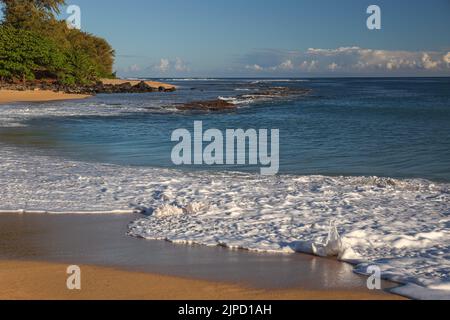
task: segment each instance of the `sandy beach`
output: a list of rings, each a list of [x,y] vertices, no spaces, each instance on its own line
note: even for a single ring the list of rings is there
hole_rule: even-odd
[[[243,251],[231,251],[221,248],[212,248],[180,246],[161,241],[146,241],[126,236],[126,224],[136,216],[25,215],[11,214],[2,214],[0,220],[0,299],[197,299],[217,299],[221,300],[238,299],[384,299],[403,299],[384,291],[396,284],[383,282],[383,291],[371,291],[366,288],[366,278],[352,273],[352,266],[330,259],[324,259],[301,254],[289,256],[251,253]],[[70,291],[66,289],[67,269],[68,265],[78,265],[81,269],[81,291]]]
[[[21,102],[34,102],[57,101],[61,100],[84,99],[90,97],[89,95],[73,94],[69,94],[61,92],[57,92],[46,90],[33,90],[25,91],[5,90],[1,89],[0,92],[0,104],[8,103]]]
[[[345,299],[357,300],[386,299],[401,299],[400,297],[377,292],[371,293],[363,291],[314,291],[299,289],[260,290],[233,284],[181,278],[154,274],[124,271],[116,269],[81,265],[81,277],[82,285],[81,290],[67,290],[66,281],[68,276],[66,272],[68,265],[51,263],[12,261],[0,261],[0,285],[2,289],[0,293],[0,300],[68,300],[72,299],[83,300],[113,300],[117,299],[124,300],[136,299],[151,300],[178,300],[182,299],[197,300],[242,300],[311,300],[324,299],[328,300]]]

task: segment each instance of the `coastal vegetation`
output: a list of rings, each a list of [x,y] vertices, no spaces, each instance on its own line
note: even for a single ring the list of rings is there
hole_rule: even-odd
[[[65,5],[65,0],[0,0],[2,6],[3,16],[0,26],[0,82],[24,82],[34,80],[54,81],[64,86],[93,84],[102,78],[114,78],[113,70],[114,56],[114,51],[106,40],[83,31],[69,28],[65,22],[57,19],[60,7]]]

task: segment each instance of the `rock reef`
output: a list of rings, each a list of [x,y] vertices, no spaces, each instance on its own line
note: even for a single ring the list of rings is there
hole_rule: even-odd
[[[225,100],[217,99],[218,100],[197,101],[176,105],[175,106],[178,110],[185,111],[189,111],[187,110],[194,111],[227,111],[236,109],[236,105],[226,101]]]
[[[172,106],[181,111],[205,111],[203,112],[231,111],[237,109],[239,105],[247,104],[260,101],[271,101],[275,99],[282,99],[296,96],[297,97],[306,95],[310,93],[310,89],[282,87],[265,87],[256,89],[255,91],[233,97],[216,99],[214,100],[196,101],[180,104],[176,104]]]

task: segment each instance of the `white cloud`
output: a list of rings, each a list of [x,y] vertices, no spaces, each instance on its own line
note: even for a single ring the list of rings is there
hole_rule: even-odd
[[[255,65],[249,65],[245,66],[246,69],[256,71],[263,71],[264,69],[264,68],[257,64],[253,64]]]
[[[288,71],[296,69],[293,63],[289,58],[278,65],[266,68],[268,69],[266,70],[275,71],[279,70]],[[259,66],[261,69],[261,70],[265,69]]]
[[[310,67],[310,71],[315,70],[315,69],[319,68],[319,61],[315,60],[313,60],[312,62],[311,60]]]
[[[450,52],[449,52],[443,57],[443,61],[447,63],[448,64],[450,64]]]
[[[339,69],[339,65],[334,62],[332,63],[328,66],[328,69],[333,72]]]
[[[307,61],[305,60],[300,64],[300,68],[301,70],[310,72],[318,69],[319,65],[319,63],[317,60]]]
[[[435,69],[438,67],[440,63],[436,61],[435,60],[434,62],[428,53],[424,53],[422,57],[422,62],[425,69]]]
[[[291,60],[287,60],[285,61],[279,65],[279,68],[283,70],[290,70],[294,69],[294,66]]]
[[[129,70],[132,72],[137,72],[141,70],[141,68],[136,64],[135,64],[131,66],[130,65]]]
[[[175,70],[178,72],[185,72],[189,71],[189,69],[185,63],[181,58],[177,57],[175,60]]]
[[[154,68],[162,73],[167,73],[169,70],[171,66],[169,59],[162,58],[159,63],[158,65],[154,66]]]
[[[129,73],[135,73],[141,71],[141,67],[138,65],[136,64],[134,64],[132,65],[118,70],[120,71],[128,74]]]
[[[450,52],[449,52],[443,56],[442,59],[445,63],[450,64]]]
[[[450,72],[450,52],[383,50],[362,48],[355,46],[350,46],[333,49],[310,48],[305,51],[290,51],[270,50],[260,51],[246,56],[247,64],[247,69],[255,71],[263,71],[270,73],[294,72],[321,73],[334,72],[338,71],[346,73],[365,74],[393,74],[397,73],[412,74],[427,74],[439,72],[444,74]],[[264,63],[253,63],[257,61],[261,61]]]
[[[174,74],[186,72],[190,72],[190,69],[185,61],[179,57],[178,57],[174,59],[176,60],[171,60],[167,58],[164,58],[160,59],[159,63],[153,66],[152,69],[160,73],[165,74],[173,73]]]
[[[362,48],[356,47],[339,47],[341,48],[333,49],[322,49],[310,48],[307,50],[307,54],[313,55],[326,56],[334,56],[340,54],[351,54],[359,51]]]

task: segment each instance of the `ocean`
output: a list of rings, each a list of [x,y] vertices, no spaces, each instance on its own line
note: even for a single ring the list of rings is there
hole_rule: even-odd
[[[0,209],[80,211],[132,209],[147,215],[129,225],[129,235],[147,239],[279,253],[305,252],[323,256],[334,256],[357,265],[356,270],[362,273],[372,264],[379,265],[385,278],[420,286],[412,291],[417,295],[449,296],[450,262],[450,78],[347,78],[343,79],[162,79],[179,87],[175,93],[100,95],[86,100],[0,106],[0,149],[3,153],[0,168]],[[170,133],[179,128],[193,129],[194,121],[202,121],[205,129],[278,129],[280,133],[280,175],[264,177],[258,174],[259,167],[238,165],[208,166],[175,166],[171,160],[172,142]],[[176,110],[176,104],[210,99],[222,99],[236,104],[237,110],[223,112],[193,112]],[[306,95],[260,96],[260,92],[279,87],[312,90]]]
[[[171,82],[180,87],[175,94],[101,95],[88,101],[66,102],[67,112],[55,109],[55,103],[44,104],[42,114],[25,120],[27,128],[16,128],[17,134],[13,135],[11,129],[0,131],[0,138],[13,139],[26,146],[45,148],[45,152],[77,160],[135,166],[174,168],[171,158],[171,151],[175,144],[170,139],[173,131],[182,127],[193,131],[194,121],[203,121],[204,130],[211,128],[224,129],[280,129],[280,173],[302,175],[351,176],[375,176],[397,178],[421,178],[443,182],[450,182],[450,78],[402,79],[355,79],[261,80],[247,79],[175,80]],[[167,106],[188,101],[235,97],[244,95],[251,97],[235,98],[238,107],[236,111],[224,113],[195,113],[177,112]],[[295,97],[256,99],[250,95],[267,88],[277,86],[312,89],[311,93],[305,96]],[[255,166],[183,166],[178,168],[185,170],[203,170],[258,171]],[[72,113],[73,108],[80,109],[80,114]]]

